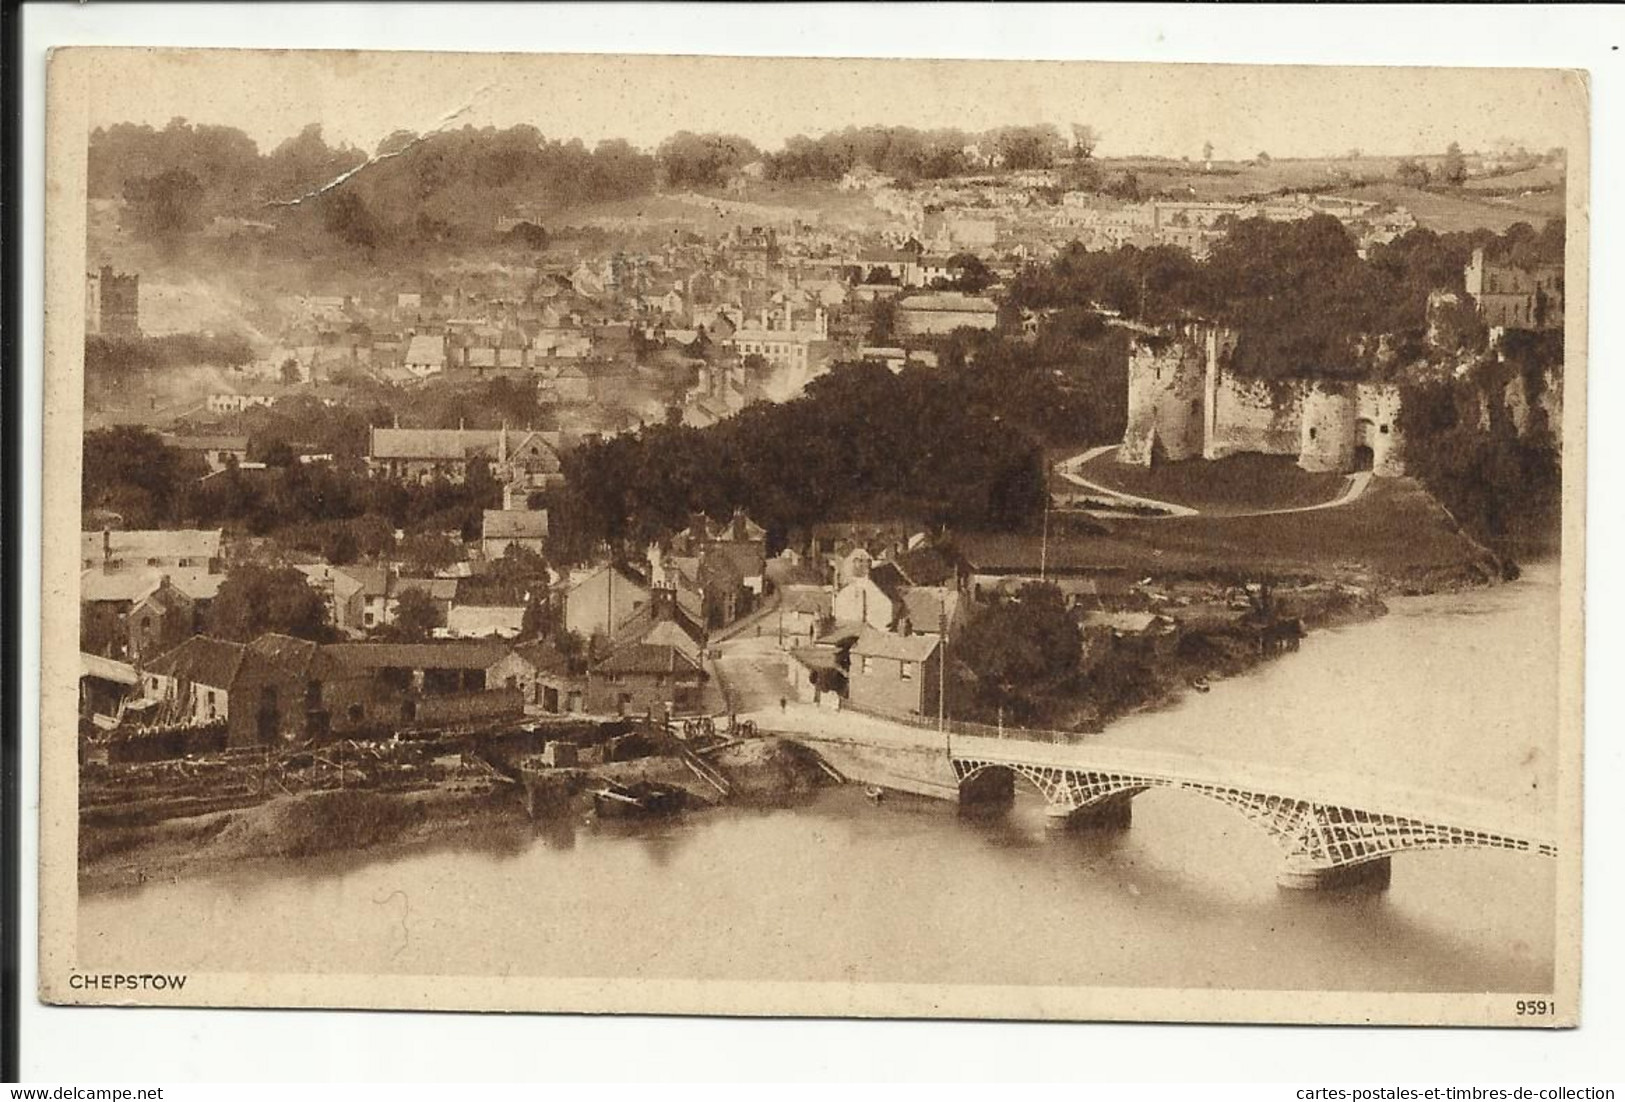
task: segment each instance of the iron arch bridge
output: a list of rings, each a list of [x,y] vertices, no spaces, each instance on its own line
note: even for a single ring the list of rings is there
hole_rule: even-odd
[[[1026,780],[1042,793],[1053,816],[1086,820],[1098,813],[1101,822],[1126,825],[1129,799],[1149,789],[1169,789],[1193,793],[1230,807],[1265,834],[1284,852],[1283,885],[1299,887],[1331,886],[1368,879],[1386,882],[1390,856],[1409,851],[1467,848],[1497,849],[1556,858],[1556,843],[1515,819],[1505,806],[1377,784],[1363,778],[1306,774],[1197,757],[1085,746],[1066,746],[954,735],[946,741],[947,756],[960,789],[992,770],[1003,769]]]

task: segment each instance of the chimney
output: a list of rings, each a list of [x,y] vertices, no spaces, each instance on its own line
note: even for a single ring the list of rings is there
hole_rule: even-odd
[[[661,586],[662,587],[651,587],[649,604],[651,619],[655,622],[667,622],[675,620],[676,608],[676,592],[674,588]]]

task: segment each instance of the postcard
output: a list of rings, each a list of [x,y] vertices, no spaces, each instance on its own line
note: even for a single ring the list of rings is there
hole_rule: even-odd
[[[66,47],[49,61],[40,996],[50,1003],[817,1016],[1574,1026],[1579,997],[1589,91],[1584,72],[1542,70]]]

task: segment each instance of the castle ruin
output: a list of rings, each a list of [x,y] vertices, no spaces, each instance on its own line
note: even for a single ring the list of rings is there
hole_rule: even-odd
[[[1164,333],[1140,335],[1131,345],[1128,367],[1128,416],[1119,461],[1145,466],[1194,459],[1216,459],[1240,453],[1291,455],[1304,470],[1346,472],[1369,470],[1382,477],[1404,474],[1402,442],[1398,433],[1399,391],[1397,385],[1294,377],[1270,380],[1239,377],[1228,368],[1238,337],[1233,330],[1195,322]]]

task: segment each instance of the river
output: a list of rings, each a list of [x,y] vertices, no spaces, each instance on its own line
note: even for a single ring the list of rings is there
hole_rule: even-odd
[[[634,831],[584,823],[339,860],[257,864],[228,874],[83,896],[79,910],[81,969],[206,972],[251,970],[276,960],[286,972],[494,975],[1476,992],[1549,990],[1553,973],[1555,861],[1496,851],[1416,852],[1395,857],[1391,889],[1371,894],[1291,893],[1276,888],[1277,850],[1230,809],[1184,794],[1153,790],[1136,798],[1132,828],[1118,833],[1062,833],[1047,828],[1037,799],[1023,795],[1003,817],[964,818],[950,804],[899,797],[875,805],[847,787],[790,810],[720,810]],[[1406,784],[1513,802],[1523,810],[1552,815],[1557,737],[1557,570],[1538,566],[1509,586],[1395,601],[1384,619],[1312,634],[1300,650],[1161,711],[1127,718],[1102,737],[1112,742],[1313,769],[1360,771]]]

